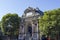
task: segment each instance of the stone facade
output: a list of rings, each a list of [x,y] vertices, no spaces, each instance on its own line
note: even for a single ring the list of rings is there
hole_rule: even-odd
[[[35,9],[31,7],[28,7],[24,12],[24,13],[21,18],[21,22],[19,32],[19,38],[17,39],[22,40],[39,40],[40,36],[39,38],[39,29],[38,22],[38,18],[42,16],[43,14],[44,13],[37,8]]]

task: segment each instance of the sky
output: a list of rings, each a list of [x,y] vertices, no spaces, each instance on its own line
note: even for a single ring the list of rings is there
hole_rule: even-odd
[[[25,9],[29,7],[33,7],[34,8],[38,7],[40,10],[44,12],[44,11],[51,10],[55,9],[60,8],[60,0],[0,0],[0,19],[1,21],[2,17],[8,13],[16,13],[20,16],[22,16],[22,14],[23,14]]]

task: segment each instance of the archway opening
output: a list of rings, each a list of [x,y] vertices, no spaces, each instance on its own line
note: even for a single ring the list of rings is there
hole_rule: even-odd
[[[32,35],[32,26],[30,25],[28,25],[28,32],[30,35],[31,37]]]

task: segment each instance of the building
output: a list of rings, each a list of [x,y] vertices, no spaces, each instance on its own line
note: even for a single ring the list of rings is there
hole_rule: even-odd
[[[40,8],[35,8],[37,9],[30,7],[28,7],[24,12],[24,13],[21,18],[21,22],[19,32],[19,38],[17,39],[22,40],[39,40],[40,38],[39,33],[40,35],[38,23],[38,18],[42,16],[43,16],[43,12],[38,9]]]

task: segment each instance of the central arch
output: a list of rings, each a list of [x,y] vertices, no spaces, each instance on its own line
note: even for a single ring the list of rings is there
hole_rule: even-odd
[[[31,37],[32,35],[32,25],[29,23],[27,27],[27,28],[28,31],[27,31]]]

